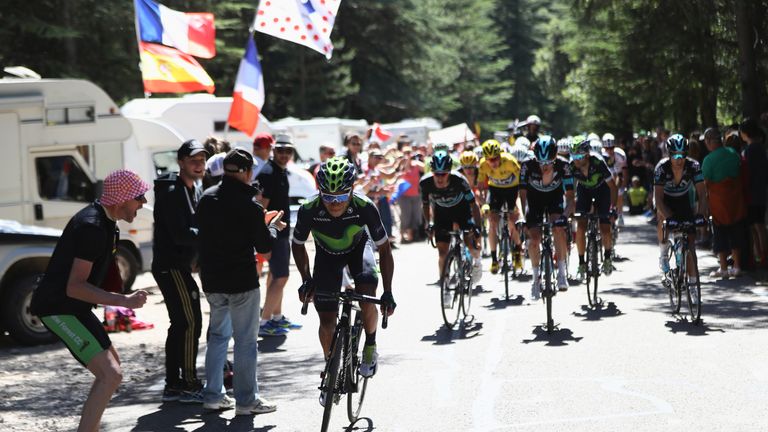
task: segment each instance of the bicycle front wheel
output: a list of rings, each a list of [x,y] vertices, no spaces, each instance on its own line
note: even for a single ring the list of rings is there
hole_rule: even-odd
[[[549,248],[544,248],[541,259],[543,269],[544,285],[542,296],[545,302],[546,310],[546,327],[547,333],[551,333],[554,328],[554,323],[552,313],[552,302],[555,291],[553,284],[553,270],[552,272],[553,263],[551,251]]]
[[[502,259],[502,271],[504,276],[505,294],[505,300],[509,301],[509,275],[510,265],[509,260],[510,248],[510,244],[508,235],[504,232],[501,237],[501,247],[500,247]]]
[[[690,270],[683,279],[685,282],[685,286],[691,319],[692,323],[697,323],[700,321],[701,313],[701,291],[698,267],[696,254],[690,250],[686,250],[686,262],[689,266],[688,260],[689,256],[693,265]],[[693,273],[693,278],[688,273]]]
[[[329,426],[333,405],[337,402],[336,399],[339,378],[342,366],[341,361],[342,347],[344,340],[343,335],[338,329],[334,337],[331,349],[331,354],[327,362],[324,374],[324,378],[321,386],[322,396],[324,399],[324,407],[321,432],[326,432]]]
[[[448,328],[452,328],[458,320],[462,305],[460,297],[464,286],[464,282],[460,276],[459,261],[454,253],[450,251],[446,258],[444,265],[440,293],[441,309],[445,324]]]
[[[361,360],[359,348],[362,331],[362,311],[357,311],[355,317],[354,325],[351,330],[350,335],[350,342],[348,347],[348,351],[350,358],[350,366],[346,374],[347,404],[347,412],[349,421],[354,422],[358,419],[362,406],[367,388],[368,378],[363,377],[358,372],[358,368]]]
[[[587,260],[588,266],[587,275],[588,273],[587,284],[588,298],[590,306],[594,307],[598,306],[599,302],[597,293],[598,289],[598,282],[600,271],[598,261],[598,242],[594,237],[590,237],[588,241],[589,242],[587,250],[588,255]]]
[[[472,270],[472,262],[468,260],[462,260],[462,267],[463,292],[461,296],[461,300],[463,315],[465,316],[469,315],[469,314],[473,292],[474,287],[473,287],[471,278]]]

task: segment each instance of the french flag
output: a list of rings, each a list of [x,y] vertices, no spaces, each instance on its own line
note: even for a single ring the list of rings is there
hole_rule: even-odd
[[[215,56],[215,36],[214,17],[212,13],[185,13],[173,10],[151,0],[135,0],[138,28],[141,41],[161,44],[172,47],[193,56],[203,58],[211,58]]]
[[[260,111],[264,103],[265,96],[263,76],[254,39],[251,32],[246,48],[245,54],[240,63],[233,94],[233,100],[228,118],[228,122],[230,126],[239,130],[252,137],[258,123]]]

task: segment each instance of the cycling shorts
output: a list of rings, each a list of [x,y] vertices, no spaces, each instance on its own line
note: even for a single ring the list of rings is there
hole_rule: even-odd
[[[453,223],[458,224],[459,228],[463,230],[468,230],[474,226],[474,221],[471,212],[471,206],[466,202],[453,207],[434,207],[434,219],[433,224],[435,242],[450,242],[450,237],[449,232],[453,230]]]
[[[552,191],[544,192],[533,190],[529,190],[527,194],[526,226],[533,227],[542,223],[544,213],[551,215],[558,214],[562,214],[564,210],[564,193],[563,189],[559,188]]]
[[[367,285],[378,285],[378,270],[375,258],[373,243],[367,240],[363,240],[349,253],[338,255],[333,255],[323,252],[320,248],[316,252],[314,266],[313,280],[316,292],[336,293],[340,291],[345,267],[348,267],[356,286]],[[338,311],[338,301],[334,299],[316,297],[314,301],[316,310],[320,312],[333,312]]]
[[[502,207],[506,202],[508,211],[511,212],[515,209],[518,193],[518,187],[500,188],[492,186],[489,186],[489,204],[491,211],[497,212],[501,211]]]
[[[577,190],[576,212],[583,214],[592,213],[593,202],[601,224],[610,224],[610,203],[611,205],[610,189],[606,183],[602,183],[600,186],[591,189],[578,185]]]
[[[76,360],[86,367],[96,355],[110,347],[111,341],[101,321],[92,312],[86,312],[73,315],[51,315],[40,317],[45,327],[62,341]]]

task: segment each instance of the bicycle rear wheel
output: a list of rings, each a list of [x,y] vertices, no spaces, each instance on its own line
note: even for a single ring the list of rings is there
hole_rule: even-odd
[[[686,263],[688,263],[687,258],[690,256],[693,263],[692,271],[695,277],[693,282],[687,272],[683,279],[685,284],[685,288],[687,293],[687,299],[692,323],[697,323],[700,321],[701,311],[701,291],[696,253],[695,255],[690,249],[686,251]]]
[[[472,262],[466,259],[462,261],[462,270],[461,274],[463,283],[463,292],[461,296],[461,305],[464,317],[465,316],[469,315],[474,286],[473,287],[471,278],[472,270]]]
[[[541,260],[543,271],[544,282],[543,297],[545,302],[547,318],[546,325],[547,333],[551,333],[554,328],[554,323],[552,315],[552,302],[554,294],[554,290],[552,278],[553,274],[552,269],[553,264],[551,252],[548,248],[543,248]]]
[[[599,301],[597,293],[598,287],[598,281],[600,272],[598,262],[598,242],[591,234],[588,238],[587,253],[587,292],[589,304],[591,307],[595,307],[599,305]]]
[[[464,286],[459,274],[459,261],[452,249],[447,256],[444,266],[440,292],[441,309],[445,324],[448,328],[452,328],[458,320],[462,305],[460,296]]]
[[[337,402],[336,399],[339,377],[341,370],[341,362],[342,346],[344,343],[344,336],[338,329],[334,337],[331,349],[331,354],[327,362],[323,381],[321,387],[324,399],[324,406],[321,432],[326,432],[329,426],[333,405]]]
[[[367,387],[368,379],[359,374],[358,370],[361,360],[359,348],[362,331],[362,311],[357,311],[355,317],[355,321],[350,333],[350,343],[348,347],[348,354],[350,357],[350,366],[346,376],[347,404],[347,411],[349,422],[355,422],[359,416],[364,399]]]

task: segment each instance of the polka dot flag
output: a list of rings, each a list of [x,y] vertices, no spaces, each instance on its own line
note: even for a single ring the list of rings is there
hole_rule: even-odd
[[[341,0],[261,0],[257,13],[254,26],[255,30],[308,47],[323,54],[329,59],[331,58],[333,47],[330,37]]]

